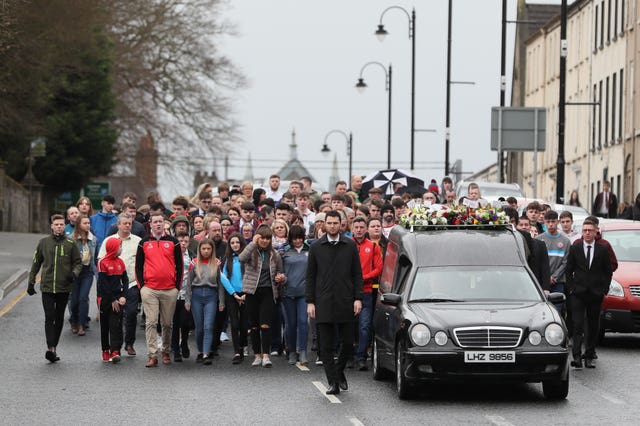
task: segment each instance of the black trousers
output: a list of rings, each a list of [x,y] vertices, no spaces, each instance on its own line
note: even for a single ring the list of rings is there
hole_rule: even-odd
[[[130,346],[134,345],[136,338],[136,329],[137,323],[138,305],[140,302],[140,292],[137,286],[126,289],[125,294],[126,302],[124,306],[124,330],[125,328],[124,337],[125,345]]]
[[[42,292],[42,302],[45,315],[45,331],[47,347],[57,347],[63,327],[65,310],[68,302],[69,293],[52,293]]]
[[[253,295],[247,294],[246,300],[247,310],[252,346],[254,354],[270,354],[272,336],[270,326],[275,306],[272,287],[258,287]],[[266,325],[266,328],[262,328],[261,325]]]
[[[352,358],[355,328],[355,321],[340,323],[317,323],[319,338],[319,342],[320,356],[324,366],[327,379],[330,386],[344,379],[344,370],[348,360]],[[338,359],[336,364],[334,357],[336,345],[336,339],[340,339]]]
[[[173,318],[172,339],[171,348],[174,353],[181,353],[189,351],[188,343],[188,339],[190,327],[193,321],[191,312],[185,309],[185,300],[177,300]]]
[[[582,346],[584,341],[584,358],[592,359],[595,354],[595,349],[599,332],[599,323],[601,306],[603,297],[589,294],[579,294],[581,295],[572,294],[570,298],[573,327],[573,342],[572,353],[575,360],[581,359],[582,353]]]
[[[122,306],[119,312],[114,312],[111,302],[103,298],[99,298],[100,321],[101,339],[102,350],[120,351],[123,341],[123,329],[122,324],[123,315]]]
[[[247,346],[247,335],[248,325],[246,311],[246,303],[240,305],[235,298],[227,293],[225,293],[226,307],[228,314],[231,332],[231,336],[234,349],[234,353],[243,354],[243,347]]]

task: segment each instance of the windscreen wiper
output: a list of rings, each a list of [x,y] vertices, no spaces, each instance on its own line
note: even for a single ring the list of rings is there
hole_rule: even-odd
[[[413,299],[408,301],[408,303],[433,303],[452,302],[465,302],[465,300],[456,299],[438,298],[424,298],[420,299]]]

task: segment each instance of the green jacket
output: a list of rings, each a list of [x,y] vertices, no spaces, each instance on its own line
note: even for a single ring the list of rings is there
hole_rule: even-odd
[[[28,282],[35,285],[36,276],[42,267],[40,286],[41,292],[54,293],[70,293],[72,288],[73,281],[79,276],[82,266],[80,253],[77,246],[74,241],[64,235],[60,236],[54,236],[53,234],[40,240],[36,249]]]

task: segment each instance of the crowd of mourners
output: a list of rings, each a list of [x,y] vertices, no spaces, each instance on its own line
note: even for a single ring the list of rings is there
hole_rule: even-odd
[[[166,205],[157,192],[150,192],[144,201],[128,191],[118,201],[111,195],[103,196],[100,211],[94,211],[90,199],[82,197],[62,215],[51,216],[52,235],[41,240],[36,250],[28,285],[28,294],[35,294],[36,275],[40,274],[40,288],[45,315],[46,359],[53,363],[60,359],[57,348],[68,308],[71,334],[84,337],[90,327],[90,291],[95,280],[103,362],[118,363],[123,355],[136,356],[136,335],[139,325],[144,329],[147,368],[191,358],[204,365],[211,365],[223,341],[230,340],[234,351],[230,363],[238,364],[249,358],[253,367],[272,367],[272,356],[285,356],[290,364],[322,363],[315,312],[308,307],[316,301],[307,286],[310,246],[327,234],[326,220],[338,217],[340,237],[353,241],[360,260],[354,297],[361,302],[356,310],[353,349],[347,365],[363,371],[368,369],[373,312],[389,233],[407,209],[407,203],[417,200],[430,204],[454,205],[470,199],[482,207],[483,202],[478,185],[470,184],[466,194],[456,194],[448,176],[419,193],[403,192],[400,184],[390,196],[377,187],[362,192],[362,176],[353,176],[350,182],[338,181],[331,192],[316,192],[309,177],[291,182],[288,188],[281,188],[279,176],[271,175],[268,188],[255,188],[251,182],[231,186],[223,182],[216,187],[203,183],[192,197],[178,196]],[[504,200],[505,211],[525,237],[529,265],[545,291],[565,292],[567,259],[570,245],[583,235],[573,229],[573,218],[569,211],[556,212],[537,202],[529,203],[520,217],[516,199]],[[595,358],[595,349],[587,338],[587,359]],[[615,270],[614,250],[599,239],[610,255]],[[331,271],[331,261],[317,266]],[[597,217],[586,219],[597,228]],[[565,305],[557,306],[567,316]]]

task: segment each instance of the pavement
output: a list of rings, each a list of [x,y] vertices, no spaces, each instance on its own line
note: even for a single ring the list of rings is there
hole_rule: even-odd
[[[28,278],[33,254],[39,240],[45,236],[41,234],[15,233],[0,232],[0,300],[4,299],[15,288]]]

